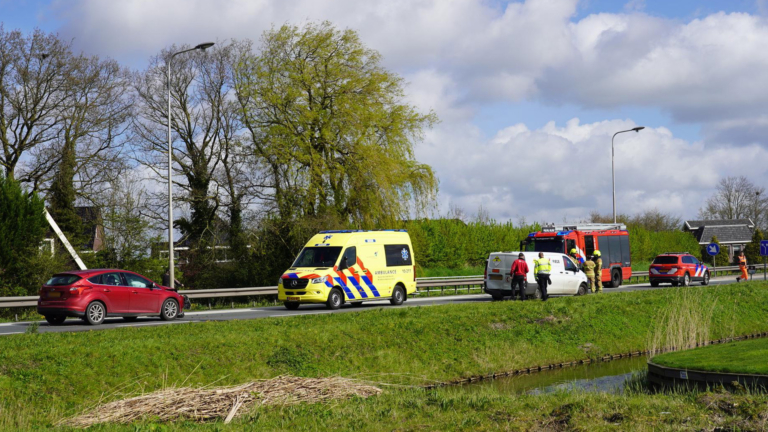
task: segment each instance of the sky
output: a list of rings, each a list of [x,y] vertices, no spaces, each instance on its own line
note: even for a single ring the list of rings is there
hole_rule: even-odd
[[[583,220],[593,210],[609,215],[612,210],[611,167],[611,137],[615,132],[645,125],[643,131],[620,134],[614,139],[617,212],[632,214],[653,208],[687,219],[694,218],[723,176],[744,175],[761,187],[768,183],[768,144],[768,8],[768,0],[636,0],[622,1],[600,0],[279,0],[0,0],[0,18],[6,30],[40,28],[72,40],[76,50],[114,59],[136,70],[145,67],[149,58],[170,45],[248,38],[256,40],[271,26],[328,20],[338,27],[357,30],[366,45],[381,52],[384,66],[406,78],[407,101],[425,112],[433,110],[441,120],[416,146],[416,159],[433,167],[440,179],[439,210],[443,215],[453,206],[470,215],[483,208],[496,220],[556,222]]]

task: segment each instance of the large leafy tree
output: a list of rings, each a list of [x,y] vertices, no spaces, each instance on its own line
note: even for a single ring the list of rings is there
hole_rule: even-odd
[[[264,32],[260,53],[243,52],[233,79],[246,131],[247,148],[264,177],[264,201],[281,220],[309,217],[325,217],[360,226],[388,225],[416,210],[422,210],[431,203],[437,188],[437,181],[430,167],[414,160],[414,146],[423,136],[423,131],[438,121],[434,113],[424,114],[405,102],[403,79],[382,67],[380,54],[364,45],[355,31],[338,29],[327,22],[300,27],[287,25]]]
[[[37,281],[26,280],[29,261],[39,254],[39,247],[47,227],[47,223],[43,214],[44,206],[43,200],[34,193],[28,193],[24,191],[18,182],[0,173],[0,296],[7,294],[23,294],[23,292],[16,292],[16,288],[26,286]]]

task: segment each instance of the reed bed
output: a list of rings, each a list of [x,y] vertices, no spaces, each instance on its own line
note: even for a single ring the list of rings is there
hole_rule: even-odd
[[[235,386],[209,388],[171,387],[150,393],[99,405],[79,415],[62,420],[58,425],[85,428],[98,424],[107,423],[127,424],[139,420],[149,418],[163,422],[185,419],[203,422],[223,419],[226,424],[239,414],[247,411],[257,405],[290,405],[302,403],[315,403],[338,399],[345,399],[355,396],[365,398],[380,394],[381,389],[361,381],[338,377],[324,378],[305,378],[290,376],[279,376],[273,379],[256,381]]]

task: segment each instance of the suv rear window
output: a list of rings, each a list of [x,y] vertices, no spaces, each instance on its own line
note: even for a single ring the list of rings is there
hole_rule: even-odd
[[[654,259],[653,264],[678,264],[679,258],[678,256],[658,256]]]
[[[63,286],[70,285],[83,278],[79,277],[81,276],[65,274],[55,275],[44,284],[50,286]]]

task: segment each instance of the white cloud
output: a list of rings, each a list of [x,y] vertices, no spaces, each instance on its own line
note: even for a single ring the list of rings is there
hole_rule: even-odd
[[[385,65],[407,77],[409,100],[425,111],[435,109],[442,121],[417,149],[417,158],[434,166],[440,176],[443,204],[451,201],[473,213],[481,203],[494,217],[548,220],[582,216],[593,209],[610,210],[610,137],[614,131],[633,126],[632,120],[612,120],[583,124],[575,118],[562,126],[552,122],[536,130],[512,119],[492,137],[485,136],[474,120],[481,106],[493,102],[565,105],[584,108],[647,107],[667,113],[677,121],[703,125],[703,141],[685,142],[666,129],[650,126],[640,133],[617,136],[617,188],[619,210],[629,212],[654,207],[692,217],[721,175],[746,174],[763,183],[768,177],[758,161],[765,160],[764,137],[768,135],[768,73],[768,55],[768,20],[762,16],[739,13],[716,13],[686,22],[648,14],[643,0],[626,2],[625,13],[595,13],[576,20],[578,0],[529,0],[502,4],[477,0],[403,0],[383,1],[323,0],[290,0],[271,2],[264,0],[133,0],[129,1],[57,0],[55,9],[65,24],[61,34],[74,37],[79,48],[143,66],[147,58],[169,45],[235,38],[257,38],[272,25],[326,20],[358,31],[365,44],[383,53]]]

